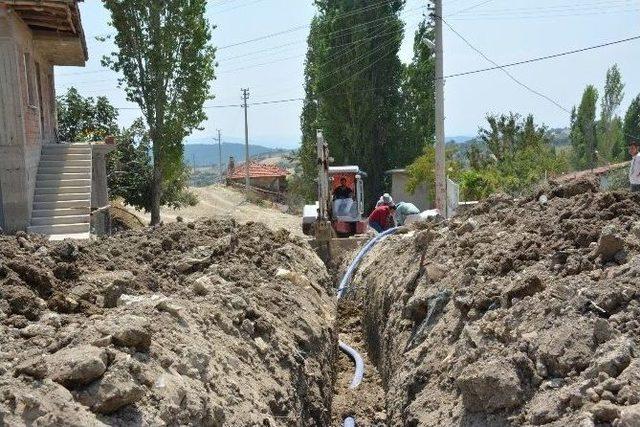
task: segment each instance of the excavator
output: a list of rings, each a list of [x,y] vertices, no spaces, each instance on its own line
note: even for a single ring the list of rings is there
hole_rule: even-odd
[[[364,212],[364,186],[363,179],[367,174],[356,165],[336,166],[329,166],[332,160],[329,155],[328,146],[320,129],[317,134],[318,195],[318,200],[312,205],[306,205],[303,210],[302,226],[304,234],[313,237],[311,243],[321,257],[326,260],[338,251],[354,248],[369,238],[363,235],[367,232],[368,224],[367,218],[363,216]],[[354,198],[333,200],[332,195],[343,179],[348,187],[353,190]]]

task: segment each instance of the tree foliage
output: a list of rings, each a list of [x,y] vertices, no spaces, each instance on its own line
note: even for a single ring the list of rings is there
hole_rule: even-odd
[[[435,128],[435,57],[432,49],[426,41],[436,42],[432,20],[423,20],[419,25],[414,38],[414,53],[412,62],[405,67],[401,88],[402,95],[399,121],[402,128],[403,143],[398,146],[397,165],[409,164],[424,147],[434,144]]]
[[[618,114],[619,108],[624,98],[624,85],[620,71],[616,63],[607,71],[604,92],[601,102],[601,117],[598,126],[598,147],[599,159],[607,161],[623,160],[626,154],[623,131],[623,122]]]
[[[107,136],[118,134],[118,111],[111,105],[106,97],[101,96],[96,99],[89,97],[82,97],[74,87],[70,87],[65,94],[57,97],[58,138],[62,141],[69,142],[82,142],[101,141]]]
[[[519,114],[510,113],[499,115],[487,115],[488,127],[479,129],[477,140],[466,149],[466,168],[456,161],[451,148],[447,152],[448,176],[459,182],[463,198],[467,200],[478,200],[498,191],[502,191],[515,194],[519,193],[540,181],[547,175],[561,173],[568,169],[568,160],[557,153],[551,143],[551,138],[547,128],[536,124],[532,114],[523,119]],[[410,184],[414,186],[419,182],[429,182],[429,192],[433,193],[434,171],[435,163],[433,147],[429,147],[409,168]]]
[[[640,95],[637,95],[632,101],[626,113],[624,120],[623,131],[627,141],[635,141],[640,142]],[[623,155],[626,156],[626,149]]]
[[[596,108],[599,95],[597,90],[593,85],[589,85],[584,91],[581,102],[577,109],[573,108],[571,119],[571,139],[573,151],[572,163],[574,168],[581,170],[595,165],[595,150],[597,146],[596,123]]]
[[[309,38],[305,72],[306,101],[301,120],[303,135],[301,159],[305,171],[304,175],[310,180],[315,173],[316,129],[322,128],[332,157],[337,165],[356,164],[368,173],[365,198],[370,205],[383,189],[384,170],[399,165],[419,154],[421,147],[417,147],[413,156],[401,147],[404,142],[400,136],[400,127],[398,122],[401,100],[400,87],[403,75],[403,67],[397,55],[403,37],[403,25],[398,15],[404,4],[403,0],[382,1],[373,3],[365,0],[315,0],[318,13],[312,22]]]
[[[118,139],[116,150],[109,155],[107,167],[108,173],[108,183],[110,190],[110,197],[115,198],[120,197],[124,199],[125,203],[148,212],[152,210],[153,174],[153,164],[151,156],[151,142],[148,131],[142,119],[137,119],[130,127],[123,130]],[[176,208],[195,205],[197,201],[195,195],[187,190],[189,175],[188,167],[182,163],[180,172],[172,176],[172,181],[165,184],[165,190],[162,195],[161,205]]]
[[[117,31],[114,42],[119,49],[103,59],[103,64],[122,74],[120,81],[129,101],[137,103],[140,107],[148,130],[152,153],[153,165],[151,200],[151,224],[160,222],[160,206],[168,193],[175,191],[169,184],[176,182],[184,172],[183,165],[183,140],[207,118],[203,108],[205,100],[209,99],[209,92],[214,73],[214,63],[215,49],[210,45],[211,28],[205,16],[206,0],[104,0],[104,5],[111,14],[112,24]]]

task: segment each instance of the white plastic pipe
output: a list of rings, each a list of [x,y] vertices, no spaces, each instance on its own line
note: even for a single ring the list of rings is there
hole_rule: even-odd
[[[392,228],[377,235],[365,245],[354,259],[347,270],[340,283],[337,292],[337,299],[340,300],[343,296],[351,281],[353,274],[366,254],[379,242],[388,236],[396,232],[398,228]],[[357,388],[362,381],[364,374],[364,363],[360,354],[354,349],[343,342],[339,341],[339,349],[350,356],[354,362],[355,366],[355,372],[350,386],[351,390]],[[343,427],[355,427],[355,419],[350,416],[343,420]]]

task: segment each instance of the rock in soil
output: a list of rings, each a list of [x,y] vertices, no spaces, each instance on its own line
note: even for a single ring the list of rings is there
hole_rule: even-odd
[[[537,197],[515,201],[505,196],[493,196],[460,218],[412,224],[411,232],[387,238],[368,255],[354,277],[355,297],[364,304],[361,317],[367,350],[385,384],[387,425],[422,426],[616,426],[639,425],[638,408],[640,397],[640,243],[637,237],[640,195],[623,192],[600,193],[590,182],[577,182],[553,189],[545,205],[541,207]],[[429,265],[441,265],[445,276],[430,280]]]
[[[282,230],[274,232],[259,224],[239,225],[230,220],[207,220],[125,232],[113,237],[84,242],[48,243],[36,235],[0,236],[0,424],[49,426],[148,425],[269,426],[314,425],[330,425],[334,360],[336,356],[335,305],[326,268],[305,241]]]

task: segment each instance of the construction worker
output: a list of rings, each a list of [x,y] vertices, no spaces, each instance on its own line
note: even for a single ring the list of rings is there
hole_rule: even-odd
[[[389,206],[394,204],[393,200],[390,194],[388,193],[384,193],[380,198],[376,204],[376,208],[383,205]]]
[[[414,204],[407,202],[399,202],[395,204],[396,208],[395,214],[396,224],[400,226],[407,224],[407,225],[418,220],[421,211]]]
[[[343,176],[340,180],[340,186],[336,187],[333,193],[334,200],[349,199],[353,198],[353,190],[347,186],[347,180]]]
[[[640,156],[638,155],[640,148],[640,142],[634,139],[633,138],[629,144],[629,153],[632,157],[629,172],[630,190],[633,192],[640,192]]]
[[[397,208],[393,204],[389,206],[385,205],[377,206],[369,216],[369,226],[375,230],[379,233],[385,231],[393,226],[393,214]]]

